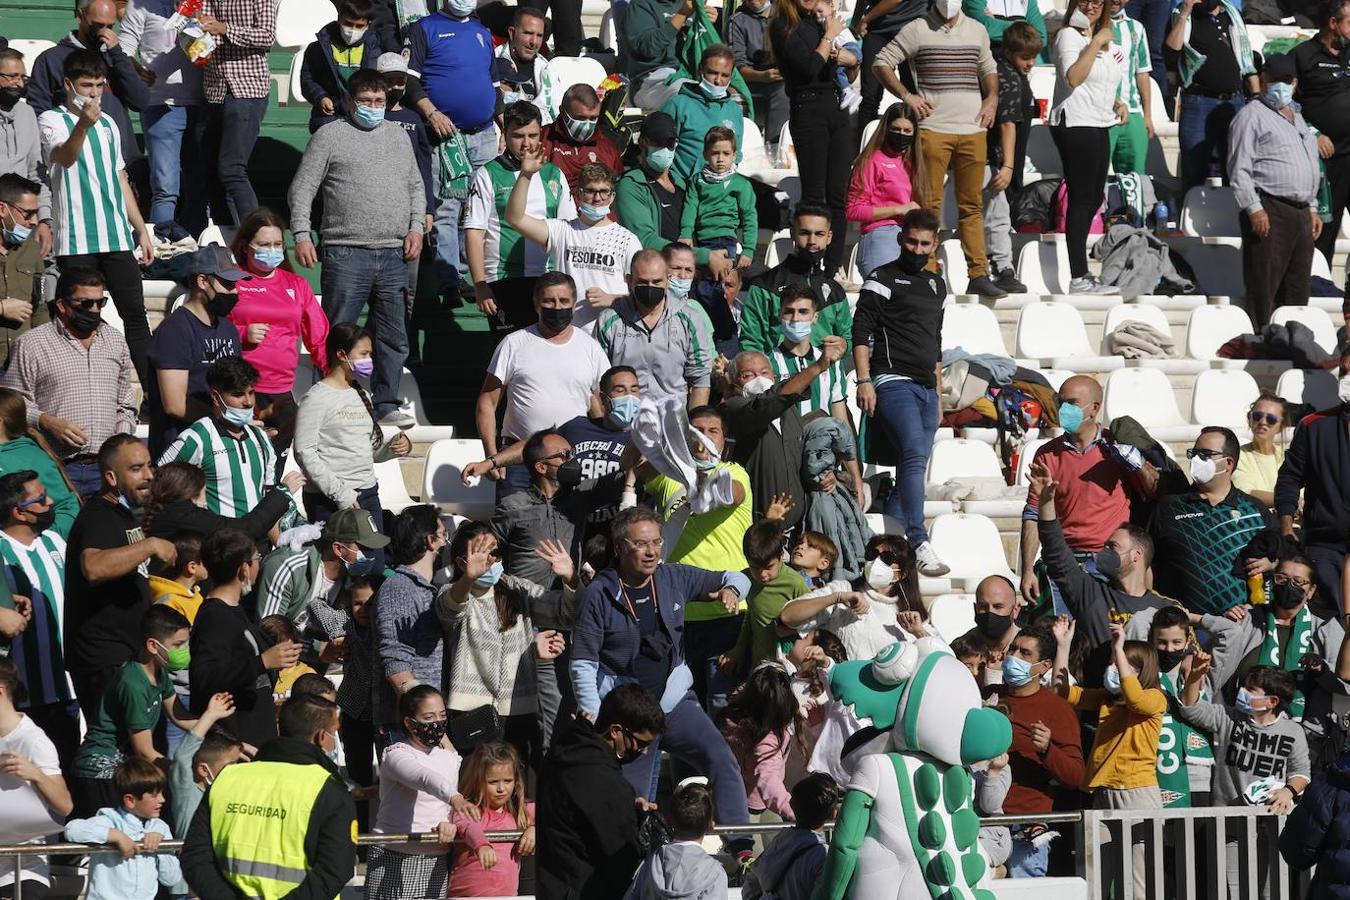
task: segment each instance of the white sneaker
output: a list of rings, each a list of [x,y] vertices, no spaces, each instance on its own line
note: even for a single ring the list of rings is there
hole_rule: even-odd
[[[416,425],[416,419],[409,408],[402,406],[388,413],[379,420],[379,424],[404,429],[410,428]]]
[[[932,547],[928,540],[915,547],[915,554],[919,572],[926,577],[936,578],[944,576],[950,573],[950,567],[943,562]]]
[[[1073,295],[1116,295],[1120,293],[1119,287],[1102,284],[1094,275],[1071,279],[1069,293]]]

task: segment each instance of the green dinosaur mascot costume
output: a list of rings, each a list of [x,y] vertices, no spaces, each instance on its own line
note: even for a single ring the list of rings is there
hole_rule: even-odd
[[[988,863],[978,843],[979,820],[973,808],[973,781],[965,766],[1003,754],[1011,745],[1011,727],[1007,717],[982,705],[979,690],[969,672],[940,640],[927,638],[908,644],[893,643],[871,660],[836,664],[830,682],[835,697],[852,706],[859,719],[870,718],[873,730],[890,733],[883,752],[868,753],[857,760],[837,822],[823,878],[813,897],[818,900],[995,900],[992,892],[983,886],[988,876]]]

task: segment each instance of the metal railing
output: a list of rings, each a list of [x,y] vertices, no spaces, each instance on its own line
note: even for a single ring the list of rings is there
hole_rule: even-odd
[[[980,818],[982,827],[1040,824],[1072,826],[1079,876],[1086,881],[1089,896],[1112,896],[1120,900],[1147,900],[1135,894],[1134,852],[1113,851],[1112,845],[1122,846],[1125,828],[1131,832],[1131,845],[1143,844],[1145,872],[1141,879],[1149,900],[1289,900],[1303,896],[1310,874],[1291,870],[1280,857],[1276,844],[1284,819],[1266,813],[1263,807],[1209,807],[1192,809],[1156,810],[1089,810],[1025,816],[1005,815]],[[0,860],[13,859],[15,900],[23,900],[22,858],[41,855],[81,855],[117,849],[111,845],[61,844],[0,845]],[[436,833],[361,834],[356,841],[361,846],[439,842]],[[712,835],[770,835],[796,827],[790,823],[717,826]],[[485,837],[493,843],[519,840],[521,830],[488,832]],[[1235,894],[1228,894],[1227,863],[1235,853]],[[179,852],[182,840],[165,840],[156,852]]]

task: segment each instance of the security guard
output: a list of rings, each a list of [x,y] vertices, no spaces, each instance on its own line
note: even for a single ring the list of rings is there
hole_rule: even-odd
[[[333,761],[337,749],[338,707],[331,701],[311,696],[296,696],[284,703],[279,716],[280,736],[264,745],[253,762],[226,767],[210,786],[190,826],[181,855],[184,877],[201,900],[237,900],[241,897],[272,900],[286,896],[290,900],[334,900],[354,873],[356,828],[354,804]]]

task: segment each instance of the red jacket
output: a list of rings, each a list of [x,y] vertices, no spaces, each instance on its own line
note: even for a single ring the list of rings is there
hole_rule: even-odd
[[[562,170],[576,200],[577,178],[582,167],[591,163],[600,163],[606,166],[613,172],[616,183],[624,170],[620,151],[612,139],[597,131],[588,142],[578,144],[572,140],[556,120],[542,130],[542,142],[545,158]]]

